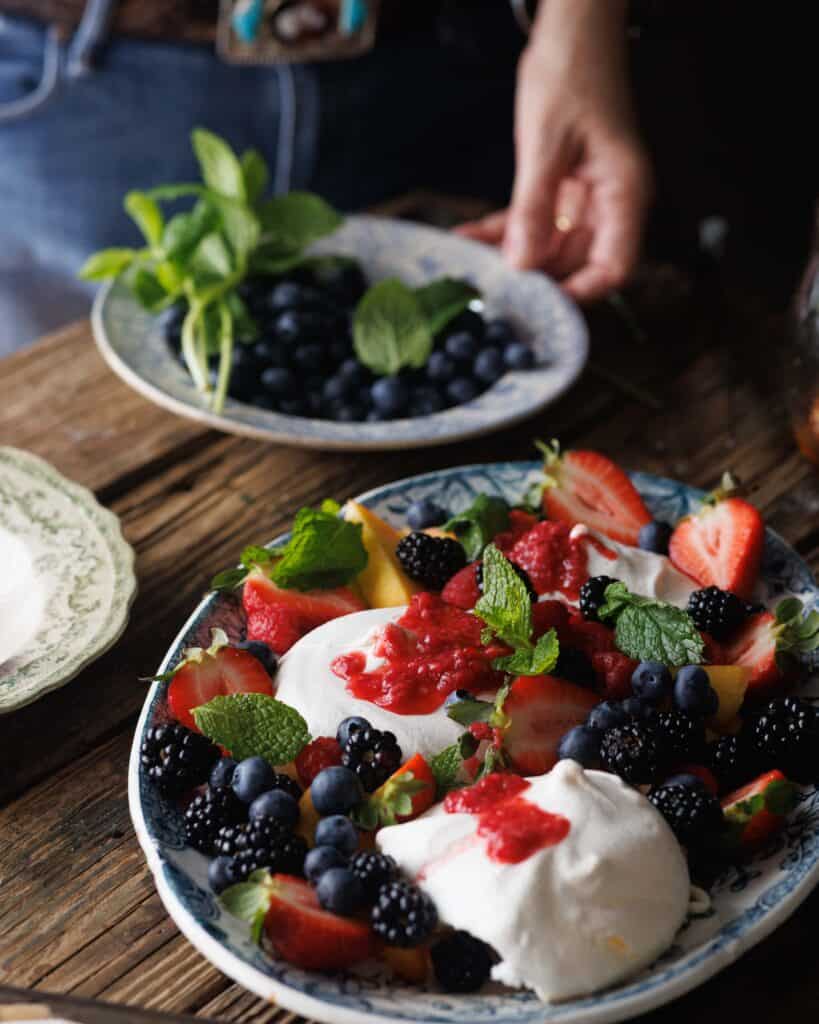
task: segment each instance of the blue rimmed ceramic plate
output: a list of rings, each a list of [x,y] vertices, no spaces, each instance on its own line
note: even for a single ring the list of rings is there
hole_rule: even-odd
[[[123,284],[117,282],[99,291],[91,319],[98,347],[109,365],[127,384],[161,407],[220,430],[295,446],[351,450],[397,449],[443,444],[481,435],[512,425],[542,409],[566,391],[581,372],[588,355],[587,331],[580,313],[553,282],[540,273],[514,271],[507,267],[495,250],[444,231],[412,223],[361,215],[348,217],[341,229],[314,246],[311,251],[355,256],[371,281],[395,275],[414,287],[444,275],[466,278],[482,292],[487,316],[509,318],[536,353],[537,365],[533,370],[510,372],[474,401],[425,417],[377,423],[344,423],[282,415],[229,399],[221,415],[208,410],[187,373],[167,347],[155,320],[140,307]]]
[[[532,993],[494,988],[477,995],[455,996],[396,983],[378,968],[334,976],[302,971],[274,959],[251,943],[246,926],[222,910],[206,884],[206,857],[185,846],[182,817],[140,774],[138,752],[143,732],[164,710],[164,684],[156,683],[150,691],[136,733],[129,771],[129,793],[132,818],[166,909],[193,945],[222,971],[253,992],[299,1014],[333,1024],[401,1024],[420,1021],[429,1024],[534,1024],[559,1020],[565,1024],[599,1024],[630,1018],[671,1000],[708,979],[770,933],[793,912],[819,880],[819,790],[805,787],[786,830],[742,869],[728,869],[713,887],[711,913],[688,924],[661,960],[626,984],[590,997],[555,1005],[542,1004]],[[480,492],[498,494],[515,503],[537,476],[540,464],[523,462],[461,467],[400,481],[366,493],[360,500],[396,525],[404,523],[408,504],[428,495],[453,512],[464,508]],[[819,590],[808,567],[777,534],[767,531],[759,598],[770,603],[788,593],[800,597],[810,608],[819,608]],[[221,625],[236,637],[241,625],[236,603],[213,593],[204,599],[180,632],[159,671],[174,665],[184,647],[207,644],[212,626]],[[640,473],[632,476],[653,514],[671,522],[690,511],[701,493],[676,482]],[[819,695],[819,680],[814,680],[806,690]]]

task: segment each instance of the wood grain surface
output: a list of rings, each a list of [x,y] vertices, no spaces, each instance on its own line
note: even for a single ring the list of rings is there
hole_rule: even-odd
[[[0,443],[20,446],[47,458],[63,473],[92,489],[117,514],[136,553],[140,590],[127,632],[118,645],[65,688],[0,721],[0,985],[0,1003],[19,1001],[21,990],[81,1022],[175,1020],[170,1014],[214,1021],[283,1024],[297,1019],[235,986],[183,939],[160,904],[130,824],[126,798],[127,757],[145,686],[138,678],[150,674],[215,572],[234,563],[244,543],[265,541],[286,527],[297,507],[330,496],[339,499],[413,473],[461,463],[532,457],[532,438],[558,436],[565,445],[598,447],[628,466],[673,476],[699,486],[714,485],[727,467],[740,477],[769,522],[817,569],[819,565],[819,476],[795,448],[773,374],[783,339],[782,319],[757,308],[748,296],[728,296],[712,287],[694,289],[684,276],[668,267],[647,268],[628,296],[641,337],[609,306],[592,315],[592,366],[569,395],[538,416],[511,430],[469,443],[415,452],[346,454],[287,449],[204,430],[150,405],[119,382],[98,357],[87,322],[74,325],[0,363]],[[815,1018],[819,1005],[813,934],[819,923],[819,894],[814,894],[790,921],[750,954],[699,990],[646,1017],[645,1021],[723,1023],[728,1009],[739,1019]],[[97,1001],[140,1008],[122,1016]]]

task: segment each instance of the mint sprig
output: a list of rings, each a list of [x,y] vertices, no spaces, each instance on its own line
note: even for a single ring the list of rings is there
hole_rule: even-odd
[[[337,229],[343,218],[318,196],[300,192],[263,200],[270,176],[266,163],[255,149],[238,156],[222,138],[202,129],[194,129],[190,139],[199,164],[202,182],[163,185],[146,192],[128,192],[123,204],[146,240],[142,248],[111,248],[92,254],[79,273],[87,281],[122,277],[140,303],[153,313],[181,301],[188,307],[182,330],[182,353],[194,383],[218,413],[223,407],[230,381],[234,341],[250,341],[256,332],[236,290],[248,274],[279,273],[303,261],[305,245]],[[192,199],[192,207],[165,220],[161,202]],[[219,367],[215,387],[209,376],[209,357],[219,355]]]
[[[559,643],[555,629],[551,629],[538,638],[534,648],[519,648],[509,655],[496,658],[493,662],[493,667],[512,675],[545,675],[551,673],[556,666],[559,654]]]
[[[524,582],[513,569],[512,565],[494,544],[489,544],[483,553],[483,592],[474,609],[474,613],[485,622],[490,632],[515,649],[531,647],[530,639],[532,631],[532,614],[531,601]]]
[[[274,766],[286,764],[293,760],[310,739],[307,723],[297,710],[271,696],[260,693],[238,693],[215,697],[206,704],[193,709],[192,713],[198,729],[214,742],[224,747],[238,760],[253,756],[261,756]]]
[[[319,509],[303,508],[297,513],[288,543],[271,549],[252,545],[242,550],[241,567],[220,572],[212,581],[211,588],[217,590],[230,590],[240,585],[254,568],[261,566],[276,585],[286,589],[310,590],[315,589],[330,589],[347,584],[366,567],[368,556],[361,537],[362,529],[360,524],[349,522],[339,517],[339,506],[335,501],[325,500]]]
[[[434,335],[444,328],[448,323],[467,308],[471,301],[480,297],[480,292],[466,281],[449,277],[442,277],[416,289],[415,294],[426,320],[430,332]]]
[[[478,495],[467,509],[450,518],[443,526],[443,530],[454,533],[464,548],[469,561],[479,558],[487,545],[497,534],[507,529],[509,525],[509,506],[502,498],[482,493]]]
[[[224,890],[219,900],[232,915],[247,923],[250,927],[252,940],[259,944],[266,915],[269,909],[273,882],[271,875],[266,869],[258,869],[250,874],[247,880],[233,885]]]
[[[436,781],[436,798],[440,800],[448,791],[459,786],[466,780],[462,778],[462,770],[463,762],[474,755],[478,749],[479,743],[469,732],[465,732],[458,741],[443,749],[430,760],[430,766]]]
[[[663,601],[630,593],[623,582],[609,584],[605,591],[605,602],[597,609],[600,620],[615,621],[615,644],[621,652],[637,660],[656,660],[673,667],[688,664],[699,664],[703,659],[704,642],[688,613]]]

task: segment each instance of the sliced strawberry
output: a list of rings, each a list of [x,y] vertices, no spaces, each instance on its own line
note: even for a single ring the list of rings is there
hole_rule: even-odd
[[[580,615],[575,613],[570,616],[566,645],[580,649],[591,659],[595,654],[615,652],[616,648],[613,630],[602,623],[584,620]]]
[[[633,695],[631,682],[632,676],[639,663],[618,651],[599,651],[591,654],[591,661],[597,677],[598,685],[608,700],[623,700]]]
[[[783,827],[786,816],[796,804],[797,788],[777,769],[762,775],[747,785],[723,798],[722,807],[728,830],[728,846],[734,850],[752,851],[760,846]]]
[[[254,569],[248,577],[243,587],[243,604],[247,618],[247,639],[264,641],[279,655],[285,653],[295,642],[312,629],[331,619],[365,609],[365,604],[351,589],[344,587],[328,590],[303,591],[280,588],[259,569]]]
[[[517,770],[525,775],[540,775],[551,769],[557,761],[557,746],[563,735],[572,727],[584,723],[590,711],[600,698],[584,688],[551,676],[522,676],[515,679],[504,704],[504,711],[510,720],[503,743]]]
[[[796,598],[785,598],[777,607],[775,612],[760,612],[750,616],[725,647],[726,663],[743,666],[749,669],[748,697],[767,697],[772,692],[792,683],[798,676],[800,669],[799,654],[806,654],[819,648],[819,614],[812,612],[803,618],[803,605]]]
[[[580,522],[619,542],[636,546],[640,528],[651,521],[651,516],[638,492],[623,470],[607,457],[597,452],[585,450],[569,451],[561,455],[556,445],[545,449],[546,459],[544,469],[548,483],[543,492],[543,508],[548,517],[572,526]]]
[[[198,731],[191,710],[207,703],[215,697],[229,694],[255,692],[273,695],[273,684],[271,678],[258,659],[248,652],[229,646],[226,636],[216,629],[214,635],[214,644],[206,650],[196,649],[186,652],[186,658],[175,671],[168,687],[167,700],[170,712],[177,720],[190,729]]]
[[[286,875],[278,874],[273,876],[269,888],[269,908],[265,918],[264,927],[277,954],[288,963],[309,970],[334,970],[347,968],[373,955],[378,945],[367,921],[342,917],[322,910],[314,889],[304,880]]]
[[[493,542],[503,553],[507,553],[519,538],[537,524],[538,516],[519,509],[511,509],[509,513],[509,524],[507,530],[498,534],[493,538]]]
[[[567,642],[569,626],[569,612],[567,606],[557,600],[548,600],[534,603],[532,609],[533,638],[537,639],[551,629],[555,629],[560,643],[562,644]]]
[[[685,518],[676,526],[669,543],[669,555],[675,566],[704,587],[713,585],[735,593],[744,599],[750,599],[758,577],[764,542],[764,526],[762,518],[754,506],[738,497],[717,498],[706,501],[698,512]]]
[[[474,562],[468,565],[451,577],[441,592],[442,599],[448,603],[464,610],[469,610],[473,609],[481,595],[477,582],[476,574],[478,562]]]
[[[320,736],[313,740],[305,746],[295,758],[295,766],[299,779],[304,787],[309,787],[317,775],[327,767],[340,765],[342,752],[340,745],[335,737]]]

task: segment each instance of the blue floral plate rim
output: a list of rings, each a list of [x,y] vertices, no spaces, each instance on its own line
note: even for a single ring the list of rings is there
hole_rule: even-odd
[[[611,990],[561,1004],[544,1004],[527,992],[500,990],[463,998],[402,985],[379,976],[327,975],[293,969],[252,946],[241,925],[223,913],[204,884],[204,858],[178,840],[181,818],[168,824],[174,813],[139,776],[140,738],[161,701],[165,685],[157,681],[150,690],[136,729],[129,767],[129,802],[133,824],[166,909],[188,940],[219,969],[251,991],[294,1012],[333,1024],[405,1024],[424,1021],[439,1024],[539,1024],[555,1020],[577,1024],[602,1024],[631,1018],[676,998],[720,972],[785,921],[819,882],[819,789],[806,788],[789,833],[742,870],[729,872],[715,884],[713,913],[683,929],[670,953],[630,982]],[[357,498],[387,517],[399,518],[411,500],[446,491],[452,508],[464,505],[479,490],[491,490],[517,500],[541,467],[538,462],[505,462],[461,466],[407,478],[366,491]],[[819,608],[819,589],[809,567],[778,534],[768,528],[763,563],[764,594],[771,602],[783,593],[796,593],[811,607]],[[636,472],[631,476],[654,513],[673,519],[689,511],[703,492],[672,480]],[[219,608],[220,597],[211,593],[203,598],[169,648],[159,671],[169,668],[197,630],[208,627],[208,613]],[[819,694],[817,681],[808,685]]]

